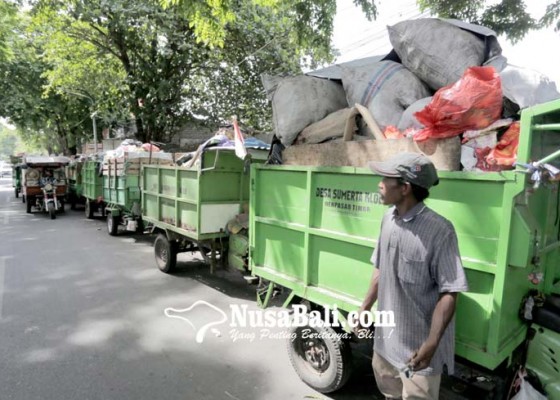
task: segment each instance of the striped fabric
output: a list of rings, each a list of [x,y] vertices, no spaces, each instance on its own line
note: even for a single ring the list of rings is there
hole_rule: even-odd
[[[375,96],[376,96],[383,86],[386,81],[392,77],[395,73],[404,68],[401,64],[395,63],[387,63],[374,74],[370,80],[366,89],[362,97],[360,104],[361,104],[367,107]]]
[[[374,351],[399,369],[404,368],[413,354],[427,338],[430,330],[432,314],[440,294],[444,292],[460,292],[469,290],[460,258],[455,230],[450,222],[420,202],[403,217],[399,217],[395,207],[391,208],[384,216],[378,245],[372,256],[372,262],[380,271],[379,289],[377,311],[394,311],[396,327],[376,327]],[[417,372],[422,375],[430,375],[441,374],[445,364],[450,375],[454,371],[454,320],[453,318],[443,336],[429,368]]]

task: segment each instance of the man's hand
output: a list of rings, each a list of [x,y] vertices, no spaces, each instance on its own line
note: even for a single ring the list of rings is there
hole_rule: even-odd
[[[411,366],[414,371],[422,370],[429,367],[431,360],[437,349],[437,343],[426,341],[421,346],[413,355],[409,361],[409,365]]]
[[[445,331],[454,314],[457,293],[446,293],[441,294],[433,312],[430,333],[428,337],[420,347],[419,349],[415,351],[409,362],[409,364],[415,371],[424,369],[428,367],[434,354]]]

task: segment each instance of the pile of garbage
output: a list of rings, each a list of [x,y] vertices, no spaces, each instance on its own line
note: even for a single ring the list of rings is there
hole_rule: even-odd
[[[272,103],[275,133],[283,147],[338,141],[387,140],[413,140],[417,143],[433,140],[460,140],[461,163],[464,170],[494,171],[512,168],[516,158],[519,135],[519,110],[537,104],[560,98],[556,85],[540,73],[510,65],[502,54],[495,32],[487,28],[454,20],[429,18],[404,21],[388,27],[388,33],[393,49],[387,56],[373,57],[333,66],[301,76],[289,77],[262,76],[263,84]]]
[[[132,158],[144,158],[151,155],[152,158],[165,159],[172,159],[171,153],[162,152],[158,146],[150,143],[145,143],[132,139],[125,139],[115,150],[109,150],[104,153],[104,160],[117,159],[125,157]]]
[[[196,151],[192,152],[186,153],[176,161],[177,165],[181,165],[189,168],[195,165],[200,165],[201,157],[200,157],[203,152],[211,149],[227,149],[236,150],[234,126],[222,126],[213,135],[200,145]],[[245,134],[240,129],[240,133],[242,140],[244,149],[270,150],[270,145],[260,140]]]

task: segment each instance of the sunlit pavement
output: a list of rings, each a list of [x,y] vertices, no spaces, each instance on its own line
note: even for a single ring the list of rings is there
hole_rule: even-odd
[[[289,363],[284,339],[259,337],[259,330],[253,340],[241,338],[235,341],[227,324],[208,330],[202,343],[195,342],[195,329],[183,320],[165,317],[165,308],[185,309],[202,299],[227,312],[231,304],[246,305],[251,310],[257,310],[253,286],[248,285],[237,272],[219,270],[212,276],[196,255],[181,255],[178,273],[169,276],[155,268],[151,235],[134,235],[124,232],[114,238],[107,234],[104,219],[86,220],[83,210],[67,211],[53,220],[41,213],[26,214],[21,198],[15,199],[10,179],[3,178],[0,184],[0,399],[174,399],[376,399],[368,349],[355,355],[356,371],[348,384],[336,394],[322,395],[301,382]],[[194,325],[204,324],[209,314],[202,308],[191,315]]]

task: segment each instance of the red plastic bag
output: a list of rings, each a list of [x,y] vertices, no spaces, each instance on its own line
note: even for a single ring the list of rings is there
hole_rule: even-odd
[[[502,93],[500,77],[493,67],[469,67],[461,78],[455,83],[442,88],[436,92],[430,104],[414,115],[424,128],[414,135],[414,140],[421,141],[433,138],[441,139],[455,136],[467,130],[477,130],[485,128],[500,117],[502,110]]]
[[[150,152],[148,151],[156,152],[160,152],[160,148],[159,147],[149,143],[145,143],[141,146],[145,151]]]
[[[495,147],[487,156],[486,160],[490,165],[509,166],[513,166],[517,159],[517,152],[519,144],[520,128],[520,122],[516,120],[503,135]]]
[[[398,128],[392,125],[387,126],[387,127],[384,132],[384,136],[388,139],[400,139],[405,137],[399,130]]]
[[[475,148],[475,155],[477,162],[474,168],[484,171],[501,171],[508,168],[501,166],[497,165],[488,163],[487,158],[488,154],[492,151],[492,147],[486,147],[482,148]]]

